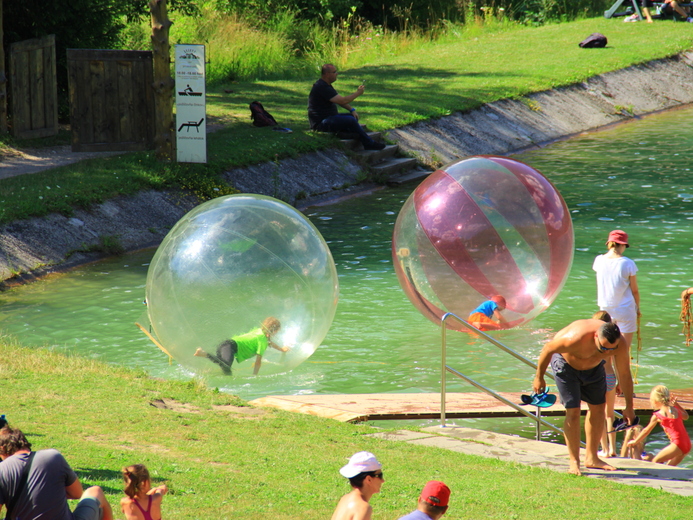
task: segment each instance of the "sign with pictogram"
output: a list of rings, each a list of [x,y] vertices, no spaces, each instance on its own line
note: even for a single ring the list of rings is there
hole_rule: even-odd
[[[202,163],[207,163],[206,136],[205,45],[180,44],[175,46],[175,65],[177,162]]]

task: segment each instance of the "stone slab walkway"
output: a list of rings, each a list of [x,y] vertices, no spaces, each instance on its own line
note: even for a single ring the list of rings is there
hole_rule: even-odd
[[[569,467],[567,449],[565,445],[527,439],[519,437],[467,428],[451,426],[444,427],[432,426],[417,432],[406,430],[384,433],[375,433],[370,436],[386,440],[412,443],[474,455],[539,467],[561,472],[567,472]],[[693,496],[693,469],[681,468],[624,458],[610,458],[609,463],[617,467],[618,471],[588,470],[583,469],[583,475],[593,478],[607,479],[621,484],[645,486],[684,496]]]

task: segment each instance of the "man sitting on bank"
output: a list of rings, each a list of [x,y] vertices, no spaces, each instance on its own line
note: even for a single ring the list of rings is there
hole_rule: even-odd
[[[77,476],[65,459],[57,450],[47,449],[31,452],[31,445],[20,430],[7,427],[0,429],[0,510],[4,505],[7,510],[7,519],[12,520],[48,519],[53,520],[113,520],[112,510],[100,487],[94,486],[84,490]],[[69,508],[67,499],[80,499],[73,513]]]
[[[355,92],[347,96],[340,96],[332,85],[336,81],[338,72],[335,66],[331,64],[324,64],[321,70],[321,78],[315,82],[311,90],[308,101],[308,116],[311,129],[323,132],[345,132],[358,134],[360,140],[366,150],[380,150],[384,148],[385,144],[372,140],[359,123],[359,117],[355,108],[350,105],[352,101],[363,94],[365,89],[364,85],[360,85]],[[337,104],[350,112],[348,114],[339,114]]]

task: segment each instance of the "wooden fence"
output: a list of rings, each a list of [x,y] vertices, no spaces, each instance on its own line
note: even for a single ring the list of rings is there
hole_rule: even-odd
[[[22,138],[38,138],[57,134],[58,128],[55,34],[41,38],[14,43],[10,47],[10,93],[13,135]]]
[[[146,51],[97,50],[67,49],[72,143],[72,151],[134,151],[154,148],[154,104],[152,52]]]

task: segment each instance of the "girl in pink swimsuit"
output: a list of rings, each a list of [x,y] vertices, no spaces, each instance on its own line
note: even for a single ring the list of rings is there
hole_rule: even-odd
[[[125,483],[125,493],[127,496],[122,498],[120,503],[121,509],[127,520],[161,520],[161,504],[163,497],[167,492],[167,487],[165,484],[154,488],[151,487],[151,482],[149,473],[146,467],[140,463],[127,467],[122,470],[123,476]]]
[[[653,462],[677,466],[691,449],[691,442],[683,421],[688,419],[688,413],[676,402],[676,398],[671,396],[667,387],[663,385],[657,385],[652,390],[650,396],[651,405],[655,410],[648,426],[634,439],[628,442],[628,446],[634,446],[645,439],[657,424],[661,424],[671,443],[663,449],[654,457]]]

